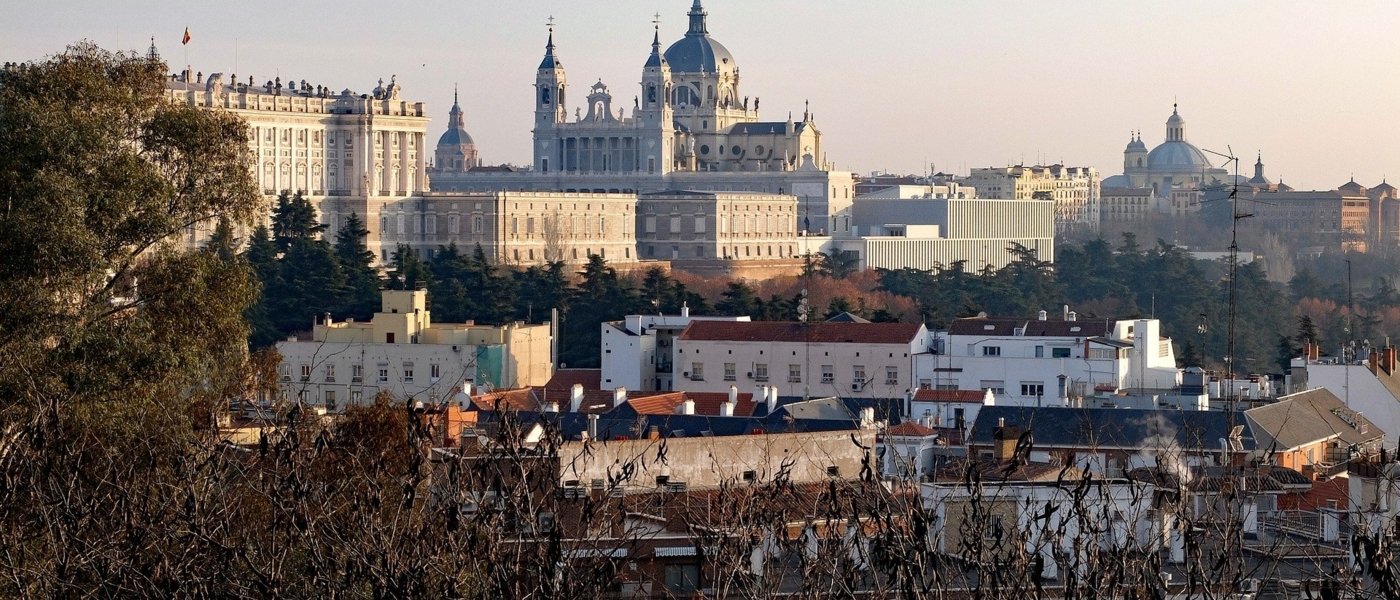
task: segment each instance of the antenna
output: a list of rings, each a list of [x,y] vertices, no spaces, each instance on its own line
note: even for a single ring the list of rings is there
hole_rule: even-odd
[[[1232,383],[1236,359],[1237,276],[1238,262],[1238,226],[1240,220],[1253,217],[1254,213],[1241,213],[1238,208],[1239,198],[1239,158],[1234,155],[1231,147],[1227,145],[1227,154],[1204,149],[1204,151],[1226,159],[1226,164],[1233,163],[1234,175],[1228,197],[1231,207],[1232,222],[1231,233],[1231,242],[1229,248],[1229,288],[1226,369],[1226,376],[1225,380],[1230,388],[1230,395],[1226,399],[1228,411],[1233,415],[1235,408],[1234,387]]]

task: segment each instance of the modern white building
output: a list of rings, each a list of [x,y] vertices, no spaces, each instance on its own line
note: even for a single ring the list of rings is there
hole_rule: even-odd
[[[1017,406],[1066,406],[1070,399],[1132,391],[1174,389],[1181,384],[1181,374],[1176,365],[1171,340],[1160,334],[1160,322],[1154,319],[1122,320],[1082,320],[1066,309],[1062,318],[1051,320],[1044,310],[1032,319],[976,317],[954,320],[947,332],[939,332],[939,352],[928,368],[917,374],[920,387],[954,390],[992,390],[999,404]]]
[[[1053,261],[1055,228],[1054,203],[1046,200],[1006,200],[934,195],[936,197],[890,198],[862,196],[853,203],[848,215],[838,217],[839,230],[825,245],[838,250],[858,252],[862,268],[900,269],[906,267],[920,269],[946,268],[961,260],[966,270],[975,271],[989,266],[996,270],[1014,261],[1013,243],[1035,250],[1040,260]]]
[[[835,396],[846,398],[902,398],[914,385],[914,374],[921,365],[930,364],[933,336],[922,324],[834,322],[811,323],[694,321],[677,337],[673,376],[676,389],[684,391],[727,392],[732,385],[743,389],[758,386],[777,387],[779,395],[800,397]]]
[[[628,390],[649,391],[674,391],[673,370],[676,339],[692,321],[749,322],[750,316],[733,317],[725,316],[705,317],[691,316],[688,307],[683,307],[680,315],[629,315],[620,321],[605,322],[601,324],[600,361],[600,388],[609,390],[621,387]]]
[[[551,325],[515,323],[497,327],[469,323],[432,323],[424,291],[388,291],[382,291],[382,308],[370,322],[334,321],[328,316],[315,322],[310,340],[290,339],[276,344],[283,359],[279,367],[280,389],[284,399],[296,398],[305,403],[336,411],[350,405],[370,403],[379,392],[390,392],[398,398],[415,398],[426,402],[447,399],[466,383],[485,388],[514,388],[546,385],[552,374]]]

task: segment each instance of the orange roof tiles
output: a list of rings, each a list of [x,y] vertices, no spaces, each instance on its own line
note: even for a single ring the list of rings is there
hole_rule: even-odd
[[[913,400],[923,402],[941,402],[982,404],[987,392],[980,390],[946,390],[920,389],[915,392]]]
[[[925,437],[935,435],[937,432],[931,428],[917,422],[911,421],[907,421],[887,429],[886,435],[895,436]]]

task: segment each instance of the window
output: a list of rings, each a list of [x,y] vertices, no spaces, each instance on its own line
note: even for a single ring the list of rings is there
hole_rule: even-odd
[[[656,216],[647,216],[644,220],[644,229],[646,233],[655,233],[656,229]]]
[[[402,380],[405,382],[412,382],[414,375],[414,365],[410,362],[403,362],[403,371]]]
[[[481,233],[483,224],[483,218],[480,216],[474,216],[472,220],[472,233]]]
[[[363,380],[363,365],[357,364],[352,365],[352,383],[361,383]]]
[[[279,373],[281,381],[291,381],[290,370],[289,365],[283,364],[279,366]]]
[[[834,478],[840,478],[840,470],[839,466],[835,465],[829,465],[826,470],[828,476]]]
[[[526,232],[528,234],[535,234],[535,217],[527,217]]]
[[[325,375],[325,382],[335,382],[335,366],[329,364],[324,367]]]
[[[768,365],[764,363],[755,364],[754,379],[756,381],[764,382],[768,381],[769,376],[768,371]]]
[[[423,233],[430,234],[436,234],[437,232],[436,215],[431,214],[426,216],[425,228]]]
[[[1005,395],[1004,381],[998,380],[983,380],[979,382],[979,389],[984,390],[982,391],[991,390],[996,395]]]
[[[821,365],[821,383],[830,383],[834,382],[834,367],[831,365]]]
[[[886,376],[885,383],[888,385],[894,385],[899,383],[898,366],[886,366]]]
[[[990,357],[1001,356],[1001,347],[997,346],[982,346],[982,356],[986,356]]]
[[[438,364],[430,364],[430,375],[431,379],[435,381],[440,378],[441,366]]]
[[[855,365],[853,368],[853,383],[858,384],[864,384],[866,381],[866,373],[864,365]]]
[[[793,364],[789,364],[789,370],[788,381],[791,383],[801,383],[801,365]]]
[[[695,233],[706,233],[706,220],[704,216],[696,216],[695,219]]]
[[[1036,346],[1034,349],[1034,358],[1044,358],[1044,346]]]
[[[449,233],[454,234],[459,233],[460,223],[459,217],[457,215],[453,215],[449,217]]]
[[[699,566],[695,564],[667,564],[664,569],[665,587],[671,592],[688,596],[698,589],[699,577]]]
[[[1051,347],[1051,358],[1069,358],[1071,355],[1071,349],[1067,347]]]
[[[671,217],[669,227],[671,233],[680,233],[681,227],[680,217]]]
[[[385,336],[386,338],[385,343],[390,344],[395,344],[395,332],[386,332]]]
[[[327,409],[334,409],[336,406],[336,394],[335,390],[324,390],[324,404]]]
[[[724,363],[724,381],[736,381],[736,367],[735,363]]]
[[[387,364],[381,363],[378,367],[378,371],[377,378],[378,382],[385,383],[389,381],[389,369]]]
[[[300,365],[300,381],[305,382],[310,381],[311,375],[311,365],[304,363]]]
[[[1022,382],[1020,385],[1022,396],[1031,397],[1039,397],[1043,396],[1044,390],[1044,386],[1043,382]]]
[[[693,362],[690,374],[690,379],[693,381],[704,381],[703,363],[699,362]]]
[[[354,404],[360,404],[363,400],[363,391],[356,390],[351,392],[351,402]]]

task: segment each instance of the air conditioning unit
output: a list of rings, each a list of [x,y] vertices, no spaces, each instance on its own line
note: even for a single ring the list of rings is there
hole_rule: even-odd
[[[752,379],[753,377],[753,373],[751,372],[747,372],[745,376]]]
[[[688,378],[690,376],[690,372],[686,371],[684,372],[683,373],[683,377],[687,377]]]
[[[459,352],[460,350],[460,346],[456,345],[454,345],[453,344],[452,349],[455,352]]]
[[[861,390],[863,386],[859,383],[853,383],[851,386],[851,391],[856,392],[860,391]]]

